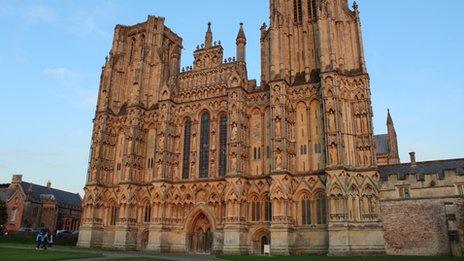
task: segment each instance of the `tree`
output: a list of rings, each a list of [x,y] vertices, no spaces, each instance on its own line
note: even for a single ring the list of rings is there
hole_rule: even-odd
[[[4,225],[2,224],[6,223],[8,216],[7,212],[7,208],[5,202],[0,200],[0,225]]]

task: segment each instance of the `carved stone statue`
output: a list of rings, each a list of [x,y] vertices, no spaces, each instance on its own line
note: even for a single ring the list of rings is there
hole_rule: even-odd
[[[237,138],[238,134],[238,130],[237,125],[238,124],[234,123],[232,129],[232,141],[237,141],[238,137]]]
[[[236,167],[237,161],[237,156],[235,153],[231,155],[230,168],[232,172],[233,172],[237,170],[237,165]]]
[[[277,150],[276,153],[276,169],[280,170],[281,168],[282,170],[282,154],[280,150]]]
[[[281,131],[281,121],[278,117],[275,122],[276,128],[276,137],[281,137],[282,132]]]

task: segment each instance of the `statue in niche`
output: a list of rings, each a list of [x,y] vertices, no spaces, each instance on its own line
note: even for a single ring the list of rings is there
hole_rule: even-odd
[[[157,177],[160,178],[162,177],[162,166],[161,162],[158,162],[157,169]]]
[[[338,163],[337,150],[337,146],[334,144],[333,143],[330,147],[329,151],[330,161],[332,165],[334,165]]]
[[[197,143],[196,134],[193,134],[192,137],[192,149],[194,152],[197,148],[196,149]]]
[[[282,170],[282,157],[280,149],[279,148],[276,152],[276,169],[280,170],[281,168]]]
[[[232,129],[232,141],[237,141],[238,137],[237,138],[238,134],[238,128],[236,123],[234,121]]]
[[[178,139],[177,140],[175,144],[175,153],[180,153],[180,145],[181,141],[180,138]]]
[[[230,168],[232,172],[236,171],[237,169],[236,165],[237,163],[237,156],[234,152],[231,156]]]
[[[281,120],[278,118],[277,117],[275,122],[276,128],[276,137],[281,137]]]
[[[335,122],[335,114],[333,110],[330,110],[328,114],[329,120],[329,129],[330,131],[334,131],[336,129],[335,126],[336,125]]]
[[[215,164],[215,160],[211,160],[210,169],[210,173],[216,173],[215,170],[216,172]]]
[[[191,164],[190,171],[190,175],[193,176],[195,172],[194,173],[195,169],[195,161],[192,161]]]
[[[161,134],[159,140],[159,149],[162,150],[164,149],[164,141],[165,137],[164,139],[164,134]]]

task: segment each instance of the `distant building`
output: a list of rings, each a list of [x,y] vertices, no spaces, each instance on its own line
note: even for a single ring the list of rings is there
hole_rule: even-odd
[[[8,220],[4,225],[11,231],[15,231],[22,227],[32,227],[30,228],[44,227],[50,229],[52,232],[60,229],[64,229],[74,231],[79,229],[82,210],[81,207],[81,198],[79,194],[59,190],[51,187],[51,182],[48,182],[46,186],[42,186],[35,184],[22,181],[22,175],[13,175],[11,184],[0,184],[0,200],[6,202],[8,213]]]
[[[390,111],[388,111],[387,122],[387,134],[374,135],[374,140],[376,148],[375,152],[376,152],[377,163],[379,166],[393,164],[400,164],[400,157],[399,159],[397,136],[393,121],[391,116]]]
[[[420,162],[416,162],[415,153],[411,152],[411,163],[379,166],[380,182],[381,212],[387,254],[396,255],[447,255],[462,256],[464,247],[464,198],[464,159],[455,159]]]

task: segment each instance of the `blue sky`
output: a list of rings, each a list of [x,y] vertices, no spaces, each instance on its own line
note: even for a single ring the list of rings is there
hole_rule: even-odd
[[[250,78],[258,78],[260,73],[259,58],[259,28],[263,22],[268,22],[268,0],[233,0],[166,1],[162,0],[140,1],[100,1],[90,0],[72,1],[52,0],[48,1],[0,0],[0,100],[2,107],[0,111],[0,182],[9,182],[13,173],[22,173],[26,180],[43,185],[50,179],[54,186],[81,193],[85,180],[93,117],[101,67],[111,46],[114,26],[118,24],[132,24],[144,21],[149,14],[166,17],[166,24],[184,39],[182,66],[191,65],[194,47],[203,41],[207,22],[212,21],[215,40],[221,40],[225,49],[225,56],[233,56],[235,52],[235,38],[239,23],[243,21],[248,38],[247,59]],[[464,58],[464,28],[462,20],[463,0],[434,1],[409,0],[374,1],[360,0],[366,56],[371,79],[375,133],[385,133],[386,109],[391,108],[397,130],[402,161],[408,161],[408,151],[416,151],[418,160],[428,160],[464,157],[464,79],[462,70]]]

